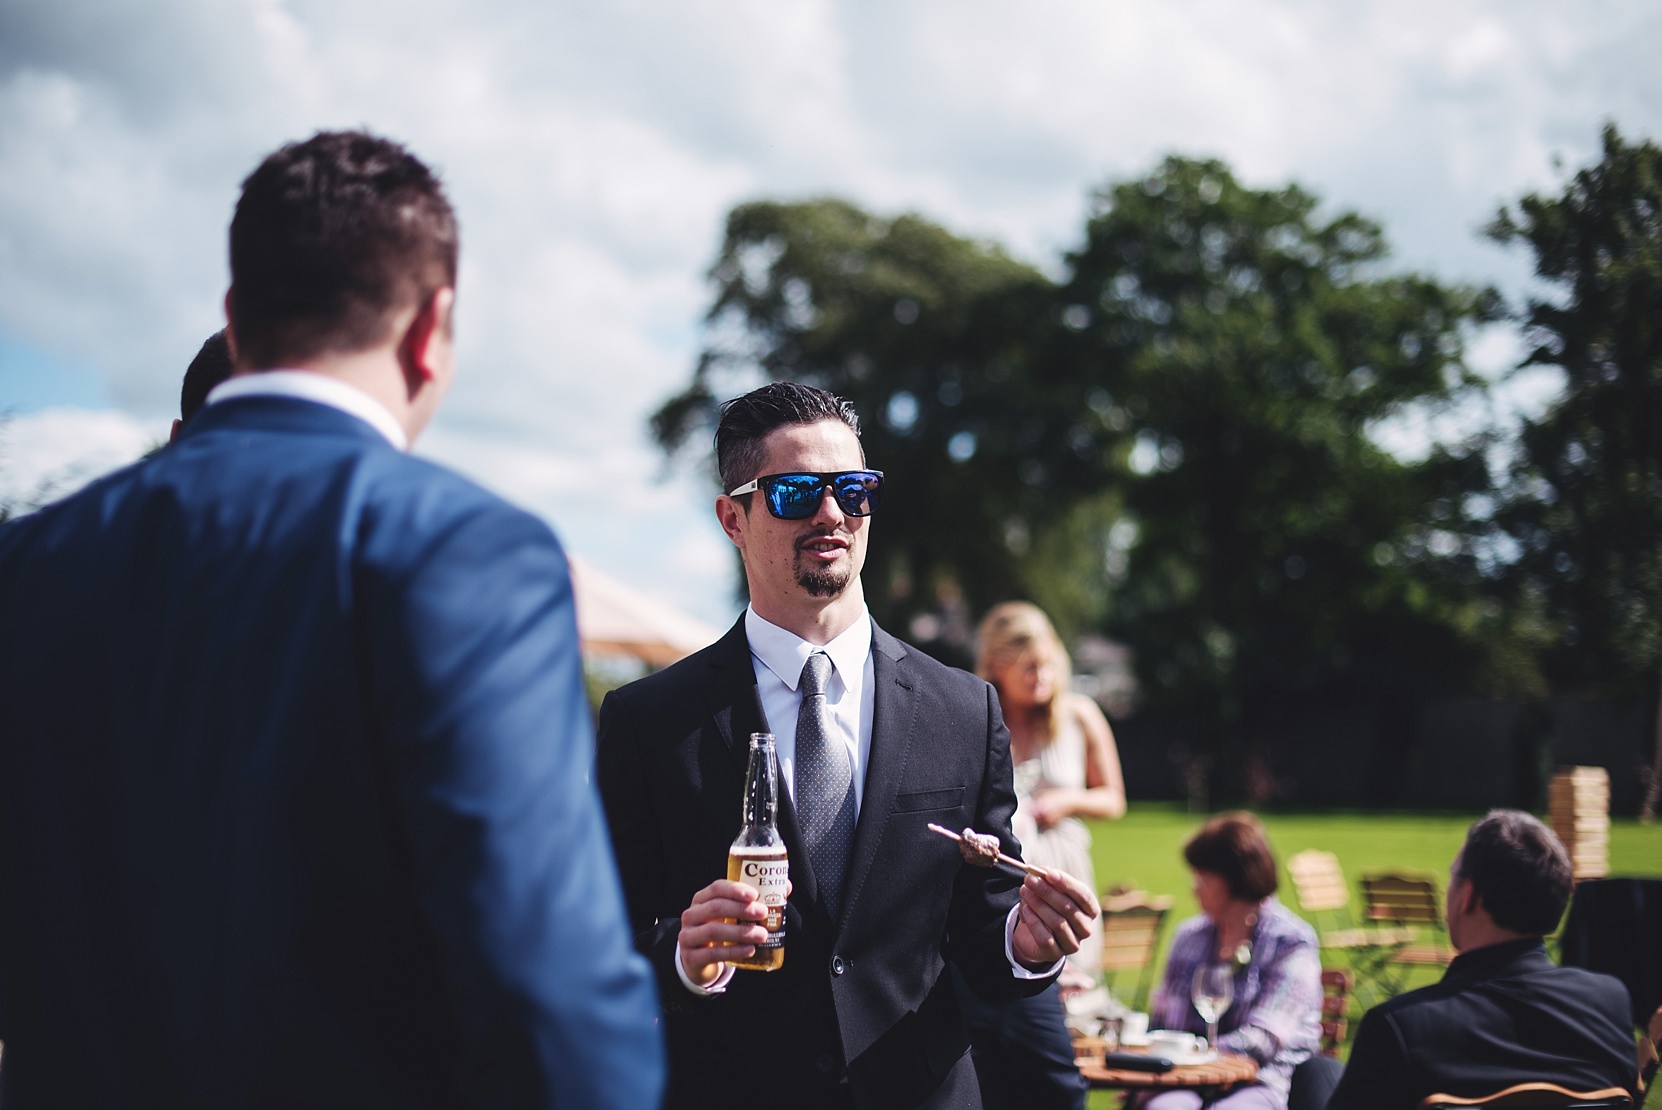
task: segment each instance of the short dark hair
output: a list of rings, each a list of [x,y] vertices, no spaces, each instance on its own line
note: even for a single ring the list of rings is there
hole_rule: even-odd
[[[768,384],[723,404],[715,435],[715,450],[723,491],[732,489],[757,477],[763,456],[762,440],[779,427],[813,424],[826,420],[841,421],[858,437],[860,432],[858,416],[850,402],[827,391],[792,381],[781,381]]]
[[[1497,809],[1471,825],[1457,862],[1457,877],[1469,883],[1494,924],[1510,931],[1534,935],[1549,935],[1557,926],[1571,897],[1574,873],[1568,853],[1554,832],[1536,817],[1522,811]]]
[[[181,421],[187,421],[204,406],[208,393],[232,375],[233,367],[225,331],[221,329],[208,337],[188,366],[182,382],[180,404]]]
[[[1260,902],[1278,889],[1277,865],[1261,823],[1254,815],[1243,811],[1235,811],[1211,817],[1188,841],[1183,848],[1184,859],[1192,869],[1216,874],[1223,879],[1232,898],[1246,902]]]
[[[362,131],[323,132],[275,151],[246,179],[230,226],[231,318],[242,368],[263,369],[299,362],[329,352],[349,353],[370,348],[389,339],[393,316],[457,281],[458,231],[453,211],[434,172],[398,144]]]

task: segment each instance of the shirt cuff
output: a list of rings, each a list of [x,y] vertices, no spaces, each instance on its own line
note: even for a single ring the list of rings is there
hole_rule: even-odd
[[[736,970],[733,965],[724,964],[722,971],[714,981],[707,985],[700,985],[690,978],[682,963],[679,945],[675,949],[674,960],[675,970],[682,983],[695,995],[708,996],[724,993]]]
[[[1016,978],[1030,980],[1047,978],[1058,973],[1065,963],[1066,957],[1060,958],[1046,969],[1038,972],[1031,971],[1018,961],[1013,952],[1013,938],[1020,906],[1013,906],[1007,917],[1005,935],[1005,954]],[[677,964],[679,968],[679,949],[677,949]],[[726,980],[718,980],[723,986]]]

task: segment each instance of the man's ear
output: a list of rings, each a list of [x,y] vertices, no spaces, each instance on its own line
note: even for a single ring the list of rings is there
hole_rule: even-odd
[[[401,361],[405,367],[412,393],[424,382],[434,380],[445,369],[442,362],[444,343],[449,337],[455,293],[452,287],[440,287],[422,302],[406,329],[399,346]]]
[[[716,497],[715,508],[718,521],[730,540],[742,550],[743,546],[741,539],[747,521],[745,511],[734,498],[724,494]]]
[[[1465,915],[1470,916],[1480,908],[1481,904],[1474,885],[1470,881],[1462,880],[1457,887],[1461,912]]]

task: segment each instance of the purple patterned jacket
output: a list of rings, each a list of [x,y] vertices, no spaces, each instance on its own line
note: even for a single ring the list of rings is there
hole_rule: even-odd
[[[1260,1065],[1259,1081],[1286,1101],[1292,1069],[1312,1054],[1319,1043],[1321,993],[1319,952],[1315,930],[1272,897],[1264,900],[1251,942],[1251,961],[1234,974],[1234,1000],[1219,1022],[1218,1047],[1224,1052],[1251,1057]],[[1190,1001],[1192,977],[1200,964],[1214,960],[1218,942],[1215,926],[1205,916],[1196,916],[1180,924],[1172,941],[1163,980],[1155,996],[1151,1014],[1151,1026],[1204,1034],[1207,1028]]]

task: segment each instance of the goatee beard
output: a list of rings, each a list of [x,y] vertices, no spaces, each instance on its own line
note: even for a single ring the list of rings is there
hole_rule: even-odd
[[[845,569],[820,567],[799,566],[797,570],[797,581],[811,596],[822,598],[835,597],[846,589],[851,578]]]

